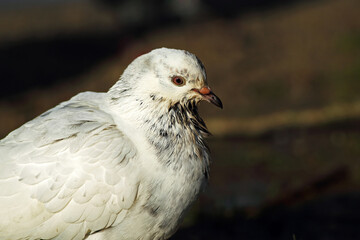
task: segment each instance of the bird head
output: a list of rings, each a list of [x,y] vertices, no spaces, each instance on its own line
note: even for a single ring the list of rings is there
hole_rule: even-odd
[[[183,105],[187,104],[189,101],[197,103],[203,100],[207,101],[221,108],[222,108],[222,102],[211,90],[207,82],[205,68],[199,59],[193,54],[183,50],[160,48],[154,50],[135,59],[126,69],[118,82],[110,91],[115,98],[121,98],[121,94],[126,95],[130,95],[132,91],[136,91],[136,94],[142,99],[149,98],[158,103],[163,102],[170,106],[179,103]]]

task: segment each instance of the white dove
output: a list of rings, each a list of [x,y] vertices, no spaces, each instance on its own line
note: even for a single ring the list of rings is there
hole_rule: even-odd
[[[83,92],[53,108],[15,130],[0,141],[0,239],[62,239],[66,240],[71,239],[167,239],[175,232],[186,210],[197,197],[208,177],[209,151],[203,139],[209,133],[197,110],[198,101],[206,100],[222,108],[222,102],[210,89],[206,80],[206,74],[202,63],[195,55],[183,50],[161,48],[136,58],[126,69],[116,84],[106,93]]]

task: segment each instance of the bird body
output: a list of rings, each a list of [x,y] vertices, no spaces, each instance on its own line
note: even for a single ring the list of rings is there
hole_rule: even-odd
[[[207,85],[205,71],[200,61],[193,55],[185,51],[161,48],[139,57],[130,64],[116,84],[106,93],[84,92],[46,112],[12,132],[0,142],[0,239],[167,239],[175,232],[186,210],[197,197],[207,180],[210,157],[204,138],[208,133],[205,125],[198,114],[196,106],[199,101],[204,99],[220,106],[221,102],[211,91],[203,90]]]

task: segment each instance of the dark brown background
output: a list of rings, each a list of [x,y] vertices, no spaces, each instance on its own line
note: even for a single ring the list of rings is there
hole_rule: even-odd
[[[225,1],[208,0],[200,1],[101,1],[33,1],[19,4],[4,2],[0,4],[0,136],[4,137],[7,133],[46,110],[82,91],[105,91],[113,84],[132,59],[154,48],[163,46],[184,49],[193,52],[204,62],[212,88],[223,101],[224,109],[220,110],[205,103],[201,106],[202,115],[214,135],[209,141],[213,157],[210,185],[185,219],[183,226],[172,239],[360,239],[360,231],[360,140],[360,2],[356,0],[278,1],[255,0]]]

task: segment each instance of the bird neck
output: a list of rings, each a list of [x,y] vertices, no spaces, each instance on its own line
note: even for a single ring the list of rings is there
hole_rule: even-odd
[[[145,137],[148,142],[154,149],[158,159],[161,164],[176,171],[199,172],[198,177],[203,176],[208,177],[208,170],[210,158],[209,151],[204,138],[210,134],[204,122],[199,115],[195,101],[190,101],[183,103],[178,102],[172,103],[155,94],[150,94],[147,96],[139,96],[127,95],[132,100],[122,98],[116,99],[116,106],[118,114],[125,118],[127,122],[131,122],[134,128],[138,128],[145,132]]]
[[[147,112],[142,121],[142,125],[147,129],[146,137],[155,150],[159,160],[164,166],[170,167],[178,171],[184,170],[188,172],[192,172],[197,169],[201,169],[202,174],[207,178],[208,174],[209,156],[209,151],[204,139],[204,137],[210,135],[204,122],[199,115],[196,103],[193,101],[182,104],[178,102],[172,104],[152,96],[154,102],[157,110]],[[150,107],[147,109],[155,109]]]

